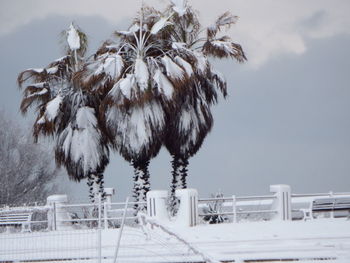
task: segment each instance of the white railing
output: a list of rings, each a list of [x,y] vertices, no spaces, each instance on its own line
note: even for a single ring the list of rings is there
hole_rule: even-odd
[[[278,210],[274,209],[270,209],[274,200],[278,197],[274,195],[263,195],[259,196],[240,196],[224,197],[200,198],[198,207],[202,211],[198,214],[202,218],[208,217],[221,216],[226,219],[225,221],[231,222],[246,221],[267,220],[271,219],[271,215],[278,213]],[[321,200],[325,198],[332,198],[336,200],[338,198],[348,198],[349,202],[350,202],[350,192],[329,192],[327,193],[292,194],[291,196],[292,220],[298,220],[305,219],[305,212],[313,213],[313,203],[318,200]],[[208,208],[213,207],[213,203],[220,207],[214,212],[208,212]],[[348,217],[350,214],[350,203],[344,209],[348,208]],[[333,217],[335,216],[334,212],[330,212],[328,216]],[[332,207],[330,209],[335,208],[335,203],[333,200]],[[346,214],[344,214],[338,217],[346,217]]]
[[[88,229],[96,229],[100,226],[106,229],[111,228],[118,228],[122,220],[125,206],[125,202],[116,202],[114,203],[103,202],[95,204],[88,203],[72,204],[66,204],[52,203],[52,205],[41,206],[7,207],[0,209],[0,215],[12,214],[16,212],[30,212],[33,214],[30,223],[30,232],[41,231],[71,230]],[[141,205],[145,205],[145,202],[129,202],[127,206],[127,213],[125,219],[129,225],[135,224],[137,218],[133,206],[136,204]],[[21,224],[17,222],[7,222],[7,224],[0,224],[0,229],[3,228],[2,232],[16,232],[16,225]]]
[[[350,193],[339,193],[329,192],[327,193],[290,194],[290,199],[279,207],[277,203],[281,203],[281,196],[276,193],[272,195],[246,196],[234,196],[228,197],[220,196],[208,198],[199,198],[189,199],[193,206],[193,199],[199,204],[192,208],[189,204],[188,209],[196,210],[200,219],[198,223],[206,221],[212,223],[269,220],[273,219],[279,214],[287,213],[289,208],[291,215],[287,220],[305,219],[305,215],[310,219],[313,213],[313,205],[318,200],[322,200],[326,198],[333,200],[333,205],[328,203],[328,207],[335,208],[335,200],[342,198],[348,198],[350,204]],[[99,202],[95,204],[88,203],[72,204],[56,201],[58,202],[50,202],[45,206],[37,206],[7,207],[0,209],[0,215],[21,212],[30,212],[33,214],[30,222],[31,230],[35,231],[69,229],[94,229],[100,226],[105,229],[112,228],[118,228],[121,223],[125,206],[125,202]],[[137,205],[147,206],[146,202],[128,202],[125,218],[127,224],[131,225],[135,224],[137,218],[134,206]],[[163,211],[158,211],[158,215],[163,213],[163,219],[167,209],[163,207]],[[162,200],[166,197],[166,193],[162,193]],[[5,227],[7,225],[0,225],[0,229]],[[346,208],[349,203],[341,206]],[[330,213],[331,218],[336,214]],[[161,204],[166,204],[166,201],[162,201]],[[185,198],[183,203],[187,202]],[[159,207],[151,209],[159,209]]]

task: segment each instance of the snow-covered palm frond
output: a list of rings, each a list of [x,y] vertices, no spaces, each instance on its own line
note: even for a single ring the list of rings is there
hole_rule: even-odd
[[[150,31],[150,33],[154,35],[156,34],[164,28],[169,25],[172,25],[172,23],[168,21],[170,17],[160,17],[160,18],[152,27]]]
[[[175,58],[175,62],[183,68],[184,68],[185,71],[189,78],[190,77],[191,77],[194,72],[193,73],[193,69],[190,63],[189,63],[179,56],[176,56]]]
[[[79,84],[84,87],[91,90],[103,91],[109,83],[119,79],[122,75],[124,70],[124,62],[121,56],[112,52],[107,51],[106,54],[99,55],[94,59],[86,63],[84,67],[75,77]]]
[[[55,98],[48,102],[45,108],[45,116],[48,121],[54,121],[54,120],[57,116],[59,111],[60,105],[61,107],[62,99],[63,99],[61,95],[59,95],[55,97]]]
[[[51,63],[45,68],[39,68],[33,69],[33,68],[25,70],[19,74],[17,78],[17,82],[20,88],[25,84],[29,86],[40,85],[40,83],[56,83],[62,80],[71,76],[71,65],[69,55],[64,57]]]
[[[238,44],[231,42],[229,38],[227,37],[223,37],[223,38],[215,40],[209,40],[204,44],[203,49],[204,53],[208,55],[220,58],[224,58],[231,57],[242,63],[246,60],[246,57],[241,46]]]
[[[196,13],[190,6],[186,6],[183,10],[184,11],[179,13],[175,12],[175,14],[171,16],[170,22],[173,24],[172,28],[171,37],[173,38],[173,42],[181,42],[186,43],[187,46],[190,47],[198,40],[200,31],[200,24]]]
[[[87,96],[78,91],[77,93],[73,93],[63,101],[67,116],[69,121],[63,126],[63,130],[59,132],[56,142],[56,158],[59,164],[65,166],[71,179],[79,181],[92,173],[96,173],[98,170],[103,169],[108,163],[109,153],[102,130],[101,129],[98,122],[96,110],[92,107],[85,104],[91,102]]]
[[[149,77],[149,73],[148,68],[146,64],[141,58],[137,58],[135,62],[135,77],[139,87],[142,92],[146,90],[148,86]]]
[[[74,26],[72,23],[67,31],[67,42],[71,50],[76,50],[80,49],[80,38],[78,32]]]
[[[42,83],[38,83],[31,85],[27,86],[23,92],[23,98],[21,102],[20,109],[23,114],[27,113],[28,109],[35,104],[40,105],[47,102],[50,98],[49,85],[45,82],[40,82]]]
[[[182,16],[186,13],[187,9],[187,1],[185,0],[171,0],[171,1],[173,5],[172,7],[175,12],[181,17]]]
[[[198,98],[192,103],[188,100],[184,103],[180,107],[169,125],[165,139],[165,144],[170,153],[177,156],[183,156],[184,158],[188,158],[194,155],[200,148],[206,136],[210,131],[213,124],[213,120],[209,105],[205,101]]]
[[[67,168],[68,173],[73,180],[79,181],[87,177],[89,174],[94,173],[99,170],[101,166],[106,166],[102,163],[108,158],[108,149],[103,147],[101,143],[101,135],[95,128],[87,128],[79,130],[71,127],[73,126],[68,126],[60,135],[58,139],[58,143],[56,147],[56,152],[58,156],[62,155],[61,163],[65,165]]]
[[[62,34],[61,34],[64,39],[66,43],[66,48],[67,54],[72,56],[73,59],[74,57],[75,63],[78,63],[84,56],[87,50],[88,43],[86,34],[76,25],[73,23],[71,23],[68,29],[62,32]]]
[[[115,93],[119,87],[121,93],[128,99],[131,99],[132,95],[135,91],[135,84],[136,84],[135,80],[135,76],[133,74],[129,74],[124,78],[119,80],[116,85],[118,85],[113,88],[114,90],[115,88]]]
[[[114,55],[114,54],[105,58],[102,65],[99,66],[93,74],[96,76],[100,74],[105,73],[105,75],[111,77],[112,79],[116,79],[119,78],[122,72],[124,65],[124,63],[121,56],[119,55]]]
[[[221,29],[223,27],[229,28],[229,27],[237,22],[238,18],[238,16],[235,16],[233,15],[229,12],[225,12],[225,13],[218,17],[214,24],[208,27],[207,30],[207,37],[210,39],[214,38],[216,35]]]
[[[192,124],[191,122],[192,127],[189,131],[187,138],[185,138],[184,142],[181,146],[180,149],[183,154],[191,156],[195,154],[200,148],[206,136],[210,131],[212,127],[213,120],[210,109],[205,103],[203,104],[198,101],[196,107],[192,108],[190,112],[192,119]],[[181,124],[181,119],[180,122]]]
[[[54,98],[50,100],[41,107],[37,117],[36,123],[35,121],[34,126],[33,135],[36,142],[40,135],[47,136],[54,136],[57,132],[59,127],[62,123],[62,105],[64,97],[60,93],[54,97]]]
[[[28,69],[22,72],[18,76],[17,81],[20,88],[25,87],[23,91],[23,97],[21,105],[21,110],[24,115],[29,107],[37,105],[37,110],[42,107],[50,100],[56,96],[59,92],[66,91],[66,85],[72,76],[71,62],[69,56],[66,56],[57,60],[56,60],[50,64],[45,68],[37,69]]]
[[[154,74],[153,79],[157,85],[157,88],[159,93],[164,95],[168,100],[172,98],[173,96],[174,91],[174,87],[173,85],[168,79],[161,71],[160,69],[157,69]]]
[[[140,28],[139,24],[135,23],[126,31],[117,31],[114,33],[118,36],[133,36],[134,34],[135,33],[140,30]]]
[[[126,160],[130,161],[133,159],[145,159],[147,160],[155,156],[160,150],[162,134],[164,130],[165,120],[164,112],[160,103],[155,101],[145,103],[141,106],[135,105],[128,111],[126,111],[121,108],[113,106],[107,108],[105,112],[107,129],[111,131],[115,137],[114,143],[114,147],[119,150],[122,155]]]
[[[209,63],[207,58],[206,57],[202,52],[196,51],[192,53],[195,55],[196,61],[196,71],[200,73],[198,74],[206,74],[207,71],[209,67]]]
[[[63,98],[61,95],[58,95],[53,98],[49,100],[42,105],[39,109],[36,121],[34,122],[33,129],[33,136],[35,141],[38,141],[39,135],[48,136],[54,136],[57,131],[59,124],[61,120],[59,116],[61,115],[61,109]],[[22,104],[26,101],[24,100],[26,99],[22,100]]]
[[[138,18],[134,20],[133,25],[139,26],[129,28],[130,34],[121,36],[116,46],[115,52],[121,56],[124,63],[124,69],[120,78],[112,81],[108,87],[109,91],[105,101],[105,103],[111,106],[123,107],[126,112],[133,105],[140,107],[145,104],[161,99],[164,102],[169,102],[173,98],[174,90],[184,84],[191,74],[191,68],[190,64],[183,61],[179,58],[177,64],[174,60],[174,54],[181,52],[174,50],[168,37],[170,32],[162,30],[169,24],[170,15],[165,16],[150,8],[144,8],[142,12]],[[99,56],[105,56],[109,51],[105,48],[100,48],[107,53],[99,52]]]
[[[30,98],[36,96],[42,96],[48,93],[48,89],[44,87],[37,88],[39,87],[36,85],[31,85],[33,86],[28,86],[28,89],[25,90],[27,91],[31,90],[32,92],[26,96],[26,98]],[[33,89],[34,87],[34,91]]]
[[[185,77],[183,69],[178,65],[170,58],[168,56],[164,56],[161,60],[163,64],[165,67],[167,76],[174,82],[183,82]]]
[[[211,69],[212,79],[216,86],[221,92],[223,94],[224,98],[227,96],[227,83],[225,78],[223,74],[222,73],[217,71],[213,69]]]

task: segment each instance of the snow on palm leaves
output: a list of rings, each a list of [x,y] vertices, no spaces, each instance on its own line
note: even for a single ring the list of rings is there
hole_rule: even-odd
[[[108,162],[108,153],[107,142],[134,166],[134,193],[135,201],[143,201],[149,188],[149,174],[148,167],[150,159],[157,155],[163,143],[174,157],[172,195],[177,187],[186,188],[186,180],[188,159],[198,151],[213,124],[213,118],[209,107],[217,102],[218,90],[226,97],[226,82],[222,75],[214,70],[208,59],[209,56],[220,58],[231,57],[242,63],[246,60],[243,50],[227,36],[216,37],[223,27],[228,27],[236,22],[237,18],[227,13],[220,16],[214,24],[206,29],[206,35],[201,37],[202,30],[196,14],[185,0],[171,0],[172,4],[163,14],[152,8],[143,7],[127,31],[116,31],[117,41],[106,41],[93,57],[84,62],[86,37],[72,25],[67,32],[68,55],[43,69],[31,69],[19,74],[19,85],[29,80],[33,81],[25,89],[21,107],[23,112],[36,103],[39,112],[34,131],[36,137],[40,134],[57,136],[56,154],[58,163],[65,165],[70,175],[79,180],[93,173],[99,173],[103,171]]]
[[[58,121],[55,119],[60,115],[59,108],[62,101],[62,97],[69,89],[69,81],[72,77],[73,72],[71,67],[72,63],[70,56],[68,55],[53,62],[43,69],[28,69],[20,73],[18,77],[18,83],[20,87],[25,86],[23,93],[23,97],[20,108],[23,114],[27,113],[29,108],[35,106],[38,112],[37,118],[33,128],[33,134],[36,141],[39,135],[54,135]]]
[[[78,181],[91,175],[103,172],[104,169],[108,162],[108,149],[105,142],[100,128],[97,124],[96,116],[98,115],[96,100],[89,99],[85,91],[75,84],[74,79],[82,64],[86,50],[87,41],[84,33],[71,24],[68,30],[63,32],[67,42],[67,55],[53,62],[47,67],[43,69],[29,69],[19,74],[18,79],[19,86],[25,85],[21,107],[22,112],[26,113],[29,107],[36,105],[38,112],[37,120],[34,124],[34,138],[37,140],[40,135],[50,135],[55,137],[56,149],[56,159],[58,164],[65,166],[71,179]],[[89,117],[82,123],[84,116]],[[95,181],[101,181],[101,178],[96,178]],[[104,176],[100,174],[99,177]]]
[[[74,87],[64,98],[62,108],[67,114],[68,119],[64,123],[57,137],[55,150],[57,163],[65,166],[72,180],[79,181],[84,178],[88,178],[88,185],[90,188],[90,198],[92,202],[97,202],[99,192],[104,199],[103,178],[103,173],[109,162],[109,150],[107,146],[107,140],[102,130],[100,121],[97,119],[98,113],[99,101],[92,95]]]
[[[171,25],[160,13],[153,9],[148,7],[142,9],[139,15],[127,31],[119,31],[115,33],[118,38],[117,44],[110,41],[105,43],[95,55],[95,59],[85,66],[85,71],[81,76],[82,82],[105,95],[103,106],[105,125],[112,138],[112,146],[119,151],[124,158],[132,163],[135,169],[134,182],[134,194],[136,201],[145,200],[145,194],[149,189],[149,175],[148,168],[149,160],[157,155],[163,142],[163,136],[165,129],[165,114],[164,109],[172,104],[177,91],[187,80],[185,70],[166,54],[172,49],[171,43],[165,40],[166,33],[164,29]],[[109,74],[104,67],[108,59],[113,59],[113,74]]]
[[[213,119],[210,108],[211,105],[217,102],[217,89],[226,97],[227,93],[226,88],[226,82],[223,76],[219,72],[215,71],[208,60],[208,56],[220,58],[230,57],[235,59],[239,62],[244,62],[246,58],[240,45],[233,43],[228,36],[217,38],[217,33],[224,27],[228,27],[235,23],[238,18],[227,12],[220,16],[215,23],[206,30],[207,34],[204,38],[199,34],[202,32],[200,24],[196,14],[188,5],[182,4],[185,8],[180,13],[173,5],[169,12],[175,11],[168,22],[173,25],[171,29],[173,33],[171,37],[175,51],[171,54],[175,59],[185,70],[187,74],[191,76],[190,81],[186,86],[182,88],[179,94],[182,99],[177,101],[177,111],[167,111],[167,128],[164,142],[166,147],[173,157],[172,166],[173,166],[171,192],[171,206],[173,207],[177,204],[174,196],[176,188],[187,188],[186,182],[188,158],[194,155],[200,148],[206,136],[211,130],[213,123]],[[172,1],[176,8],[179,1]],[[171,212],[174,213],[174,207]]]

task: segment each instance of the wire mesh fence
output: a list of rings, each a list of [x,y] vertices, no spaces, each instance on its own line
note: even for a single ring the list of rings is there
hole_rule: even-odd
[[[0,235],[0,262],[9,262],[36,261],[54,261],[77,260],[90,260],[98,258],[98,252],[97,231],[94,229],[85,229],[81,230],[49,231],[44,231],[32,233],[4,233]]]
[[[53,204],[49,206],[35,207],[23,209],[18,208],[2,210],[3,214],[27,213],[31,214],[30,227],[24,231],[21,226],[22,222],[17,222],[8,218],[8,224],[1,225],[0,242],[0,262],[68,262],[145,262],[172,262],[187,259],[191,262],[203,262],[202,258],[194,252],[184,243],[160,228],[145,222],[140,225],[140,217],[137,217],[134,208],[135,203],[101,203],[95,204]],[[118,253],[116,258],[116,249]]]
[[[115,207],[119,206],[123,203],[110,203],[108,204],[100,202],[93,204],[70,204],[53,202],[45,206],[7,208],[0,210],[0,262],[24,262],[28,261],[51,262],[64,262],[68,260],[78,262],[101,262],[102,258],[102,229],[115,228],[119,228],[123,211]],[[131,206],[123,212],[131,215],[133,210]],[[128,220],[135,223],[136,216],[129,216]],[[109,237],[110,242],[114,238]],[[22,226],[29,224],[26,228]],[[27,216],[27,221],[23,220]]]

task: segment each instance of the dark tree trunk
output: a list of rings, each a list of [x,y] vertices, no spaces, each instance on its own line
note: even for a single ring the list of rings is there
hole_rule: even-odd
[[[99,193],[101,196],[101,201],[104,201],[105,199],[104,182],[104,178],[102,173],[92,174],[93,173],[89,174],[87,180],[87,184],[89,188],[89,198],[92,204],[93,203],[97,203],[99,198]]]
[[[189,163],[188,160],[188,158],[179,158],[179,166],[180,178],[181,182],[180,183],[180,188],[178,189],[185,189],[187,188],[187,184],[188,168],[187,168]]]
[[[178,209],[179,200],[177,199],[175,195],[175,191],[178,189],[183,189],[187,188],[187,183],[186,181],[188,169],[187,170],[188,163],[188,159],[174,155],[173,154],[172,167],[172,179],[170,195],[170,212],[173,217],[176,213]]]
[[[98,195],[99,193],[101,197],[101,201],[104,202],[106,199],[106,194],[104,188],[104,177],[103,173],[98,173],[96,177],[95,178],[95,183],[97,184],[98,188]],[[98,199],[98,196],[97,197]]]
[[[137,214],[138,211],[144,211],[146,208],[146,204],[138,204],[138,202],[146,202],[146,195],[147,193],[150,189],[150,181],[149,183],[150,174],[148,168],[149,164],[149,160],[144,161],[134,160],[133,159],[132,164],[134,168],[134,183],[133,194],[134,202],[136,202],[137,203],[133,206]]]
[[[179,183],[180,181],[179,159],[177,156],[173,155],[173,160],[171,161],[172,165],[172,178],[170,194],[170,198],[169,202],[170,206],[170,214],[173,216],[177,213],[179,201],[176,197],[175,194],[176,189],[179,189],[180,187]]]

